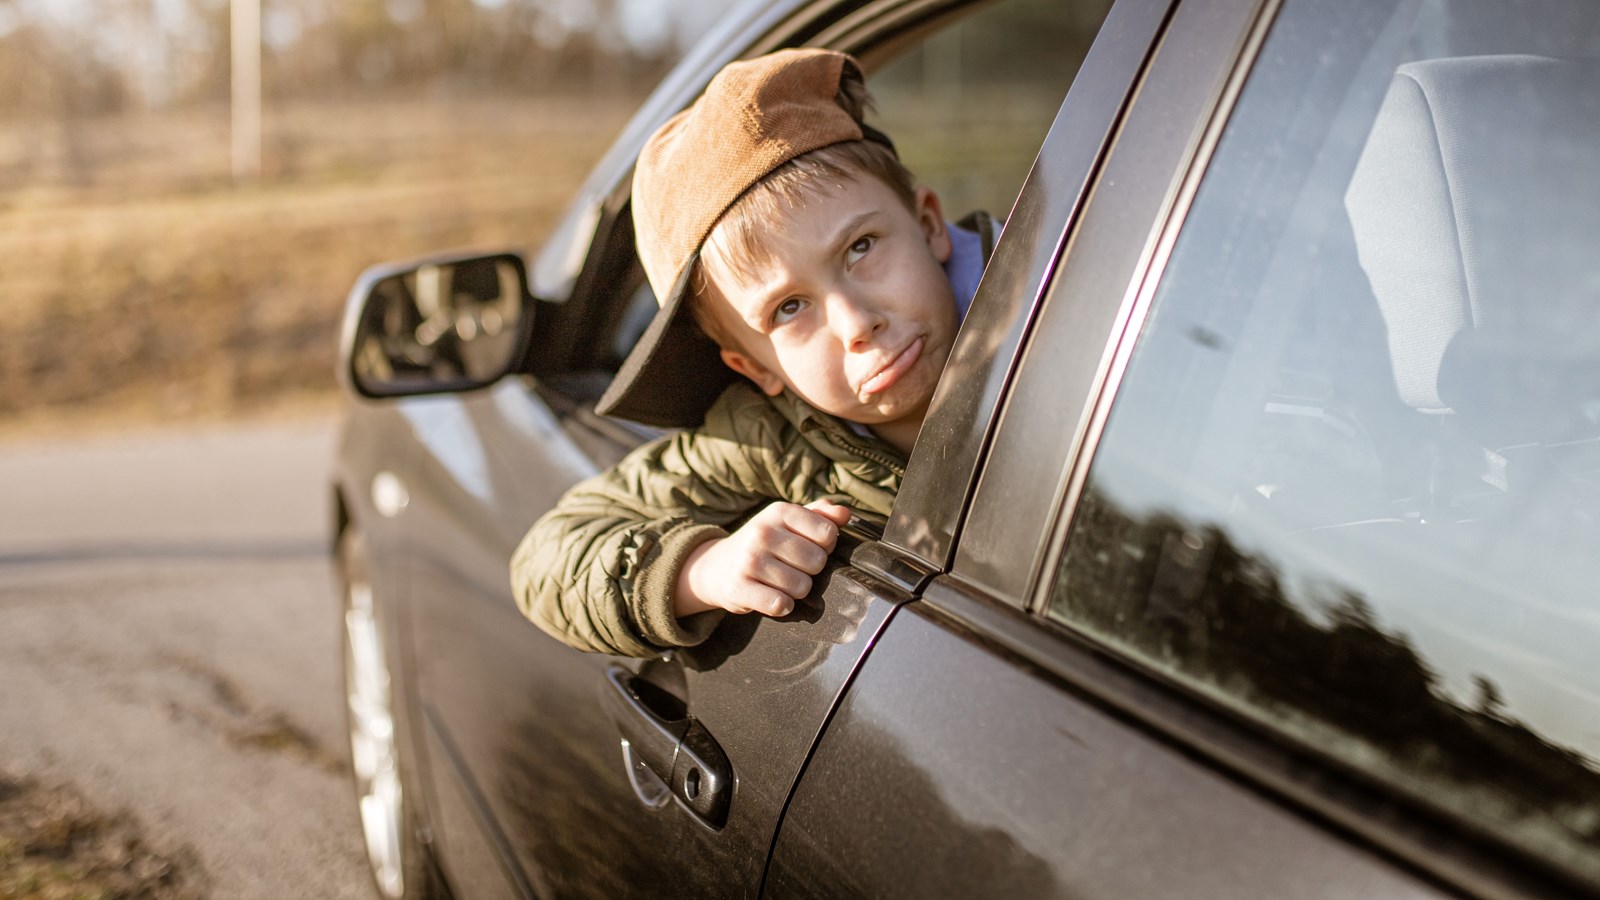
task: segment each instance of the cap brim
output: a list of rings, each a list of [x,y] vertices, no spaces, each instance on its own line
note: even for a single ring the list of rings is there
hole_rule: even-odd
[[[600,414],[624,418],[658,427],[695,427],[702,423],[706,412],[724,389],[739,377],[721,361],[720,348],[694,323],[687,299],[687,281],[694,265],[685,265],[670,294],[623,363],[595,408]]]

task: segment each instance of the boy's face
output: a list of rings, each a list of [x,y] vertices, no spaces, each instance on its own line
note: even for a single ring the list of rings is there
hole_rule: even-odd
[[[764,256],[743,277],[726,263],[715,230],[701,251],[707,282],[708,308],[737,346],[721,351],[724,361],[771,396],[787,387],[821,411],[873,427],[887,439],[895,431],[915,438],[959,326],[952,291],[942,265],[951,254],[951,240],[935,193],[918,187],[913,210],[880,180],[865,175],[810,197],[804,204],[787,208],[764,236]]]

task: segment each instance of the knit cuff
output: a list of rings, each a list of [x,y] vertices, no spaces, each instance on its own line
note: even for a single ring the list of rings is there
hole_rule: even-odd
[[[659,550],[635,578],[630,610],[637,631],[647,642],[664,647],[692,646],[703,642],[726,614],[721,610],[710,610],[679,619],[673,612],[673,600],[679,575],[688,555],[707,542],[729,536],[725,529],[712,525],[686,523],[672,528],[659,537]]]

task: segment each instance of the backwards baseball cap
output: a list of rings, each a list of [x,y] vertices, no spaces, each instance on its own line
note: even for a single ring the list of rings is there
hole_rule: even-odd
[[[854,59],[838,51],[790,49],[727,65],[713,78],[702,97],[651,135],[640,155],[632,184],[632,208],[638,253],[660,308],[597,405],[598,412],[663,427],[695,427],[723,389],[740,377],[722,363],[718,346],[694,323],[689,307],[690,277],[702,245],[724,213],[749,189],[773,170],[796,157],[838,143],[871,139],[892,147],[884,136],[859,122],[835,100],[846,71],[860,72]]]

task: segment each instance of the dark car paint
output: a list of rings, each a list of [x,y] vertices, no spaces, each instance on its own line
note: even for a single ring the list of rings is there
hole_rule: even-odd
[[[618,747],[619,725],[603,713],[606,658],[576,653],[526,625],[507,595],[504,567],[521,529],[507,524],[520,510],[551,502],[518,453],[490,452],[476,469],[460,448],[512,448],[529,438],[506,431],[506,407],[529,402],[520,386],[510,384],[451,405],[439,401],[408,410],[417,443],[449,450],[419,461],[407,515],[429,523],[427,542],[413,541],[404,548],[418,709],[440,860],[454,883],[483,877],[485,859],[504,857],[507,881],[537,894],[745,896],[754,892],[792,784],[854,667],[894,605],[911,599],[881,558],[868,550],[863,569],[851,566],[849,552],[822,581],[821,593],[785,620],[739,619],[698,648],[640,668],[639,675],[676,696],[729,756],[737,782],[726,824],[718,831],[703,826],[680,803],[647,810],[633,794]],[[546,447],[577,453],[554,429],[539,435]],[[487,489],[464,482],[487,472],[494,480]],[[517,415],[539,415],[537,404]]]
[[[1062,523],[1053,521],[1077,455],[1091,449],[1096,405],[1115,376],[1117,339],[1130,327],[1141,283],[1159,272],[1159,235],[1181,217],[1186,160],[1203,160],[1206,130],[1225,110],[1236,62],[1272,12],[1252,0],[1184,0],[1125,120],[1122,111],[1171,2],[1118,2],[1032,172],[951,364],[923,444],[884,540],[850,539],[816,598],[784,620],[737,620],[703,647],[639,666],[637,673],[676,698],[729,755],[736,782],[727,824],[713,830],[678,803],[646,809],[624,773],[616,723],[604,714],[608,659],[570,652],[528,626],[509,601],[505,564],[527,524],[577,478],[614,459],[643,435],[603,422],[524,377],[461,396],[350,405],[338,467],[340,517],[362,528],[379,566],[374,589],[397,609],[403,704],[399,726],[427,788],[421,798],[437,856],[458,896],[677,894],[699,896],[913,895],[918,884],[948,895],[973,891],[1085,897],[1274,895],[1442,896],[1438,876],[1478,893],[1508,891],[1494,854],[1464,863],[1427,826],[1356,788],[1333,789],[1306,758],[1242,734],[1225,719],[1023,615]],[[597,170],[560,232],[579,245],[600,238],[578,272],[559,238],[547,248],[534,284],[570,286],[576,304],[547,312],[545,340],[595,327],[582,301],[621,277],[614,249],[630,237],[621,185],[642,137],[741,45],[755,52],[820,34],[860,35],[855,19],[794,1],[727,22],[723,39],[661,88]],[[379,471],[399,477],[410,503],[390,517],[373,507],[370,484]],[[951,4],[878,4],[916,17]],[[1038,550],[1031,563],[1018,562],[1018,543]]]
[[[1448,895],[1350,845],[1328,840],[1325,830],[1219,774],[1204,762],[1146,736],[1043,672],[991,645],[926,602],[899,610],[828,729],[784,822],[768,879],[768,896],[969,896],[1107,898],[1150,897],[1444,897]],[[931,597],[950,591],[936,580]]]

